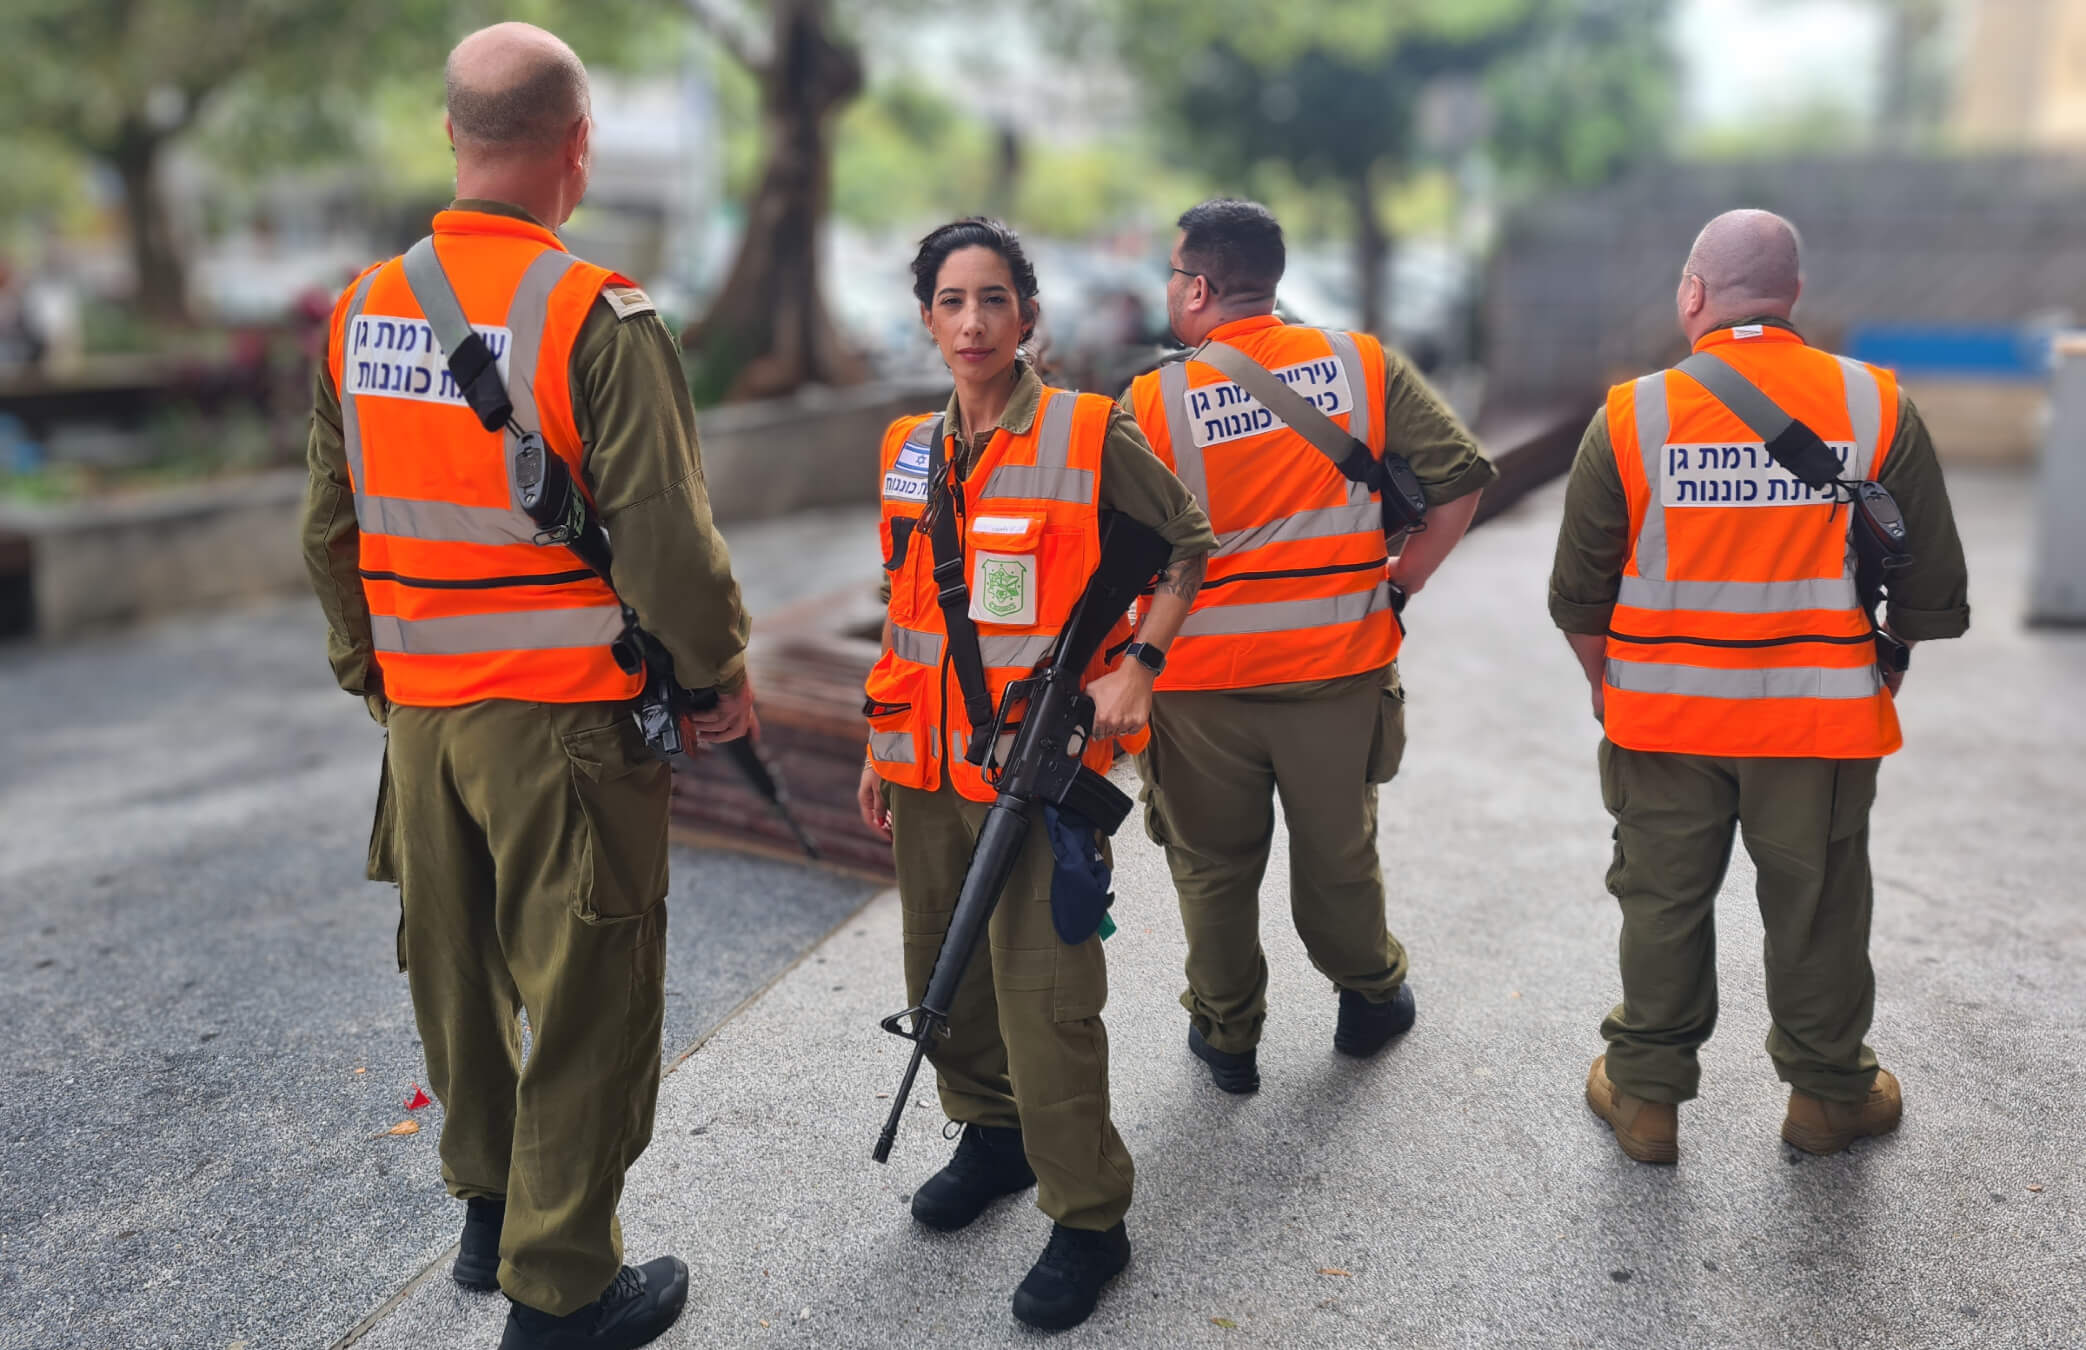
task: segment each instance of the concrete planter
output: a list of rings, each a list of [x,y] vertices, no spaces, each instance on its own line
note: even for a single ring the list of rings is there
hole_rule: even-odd
[[[0,636],[27,631],[50,637],[303,587],[307,583],[298,537],[306,477],[302,470],[286,469],[246,478],[225,479],[160,492],[52,506],[0,505],[0,621]],[[809,508],[875,501],[877,446],[887,422],[904,413],[942,407],[947,397],[946,385],[917,382],[805,391],[791,398],[709,410],[697,418],[705,472],[715,518],[722,522],[759,519]]]

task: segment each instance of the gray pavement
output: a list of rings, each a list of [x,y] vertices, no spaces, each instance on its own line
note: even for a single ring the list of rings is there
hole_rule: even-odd
[[[1118,847],[1121,932],[1110,942],[1115,1112],[1139,1167],[1132,1268],[1067,1346],[2076,1346],[2086,1321],[2086,1201],[2082,1201],[2086,930],[2077,878],[2086,639],[2022,631],[2027,480],[1963,476],[1955,484],[1976,580],[1973,638],[1922,649],[1903,704],[1909,746],[1888,768],[1876,817],[1878,1050],[1904,1079],[1909,1111],[1900,1134],[1823,1161],[1791,1154],[1775,1137],[1784,1098],[1761,1049],[1766,1027],[1751,867],[1735,864],[1723,916],[1724,1027],[1706,1050],[1704,1096],[1684,1111],[1680,1167],[1654,1170],[1625,1161],[1579,1097],[1602,1013],[1615,999],[1616,913],[1600,884],[1608,847],[1582,682],[1543,614],[1543,589],[1559,497],[1555,488],[1479,532],[1411,611],[1411,751],[1383,811],[1394,923],[1413,951],[1420,1026],[1378,1061],[1356,1065],[1330,1052],[1334,1000],[1282,919],[1284,884],[1267,886],[1273,1006],[1257,1098],[1224,1097],[1185,1054],[1175,995],[1184,945],[1160,858],[1132,827]],[[904,1049],[874,1026],[900,1003],[896,904],[883,897],[724,1028],[665,1084],[655,1145],[632,1174],[624,1219],[633,1256],[678,1251],[696,1270],[690,1311],[661,1346],[962,1346],[1040,1343],[1010,1320],[1006,1298],[1042,1244],[1046,1223],[1025,1201],[1001,1206],[964,1235],[932,1236],[911,1227],[903,1202],[946,1153],[928,1091],[885,1169],[867,1157]],[[356,1342],[367,1350],[494,1343],[503,1307],[428,1278]]]
[[[1953,482],[1974,572],[1977,627],[1968,641],[1922,647],[1902,705],[1909,747],[1888,766],[1876,815],[1878,1052],[1904,1078],[1909,1112],[1900,1134],[1824,1161],[1793,1155],[1774,1137],[1784,1097],[1766,1061],[1751,868],[1735,862],[1723,915],[1724,1027],[1706,1050],[1704,1096],[1684,1111],[1678,1169],[1628,1164],[1579,1099],[1600,1015],[1616,998],[1614,906],[1600,886],[1607,845],[1582,682],[1542,612],[1556,489],[1475,534],[1410,613],[1411,751],[1383,806],[1394,924],[1413,952],[1421,1025],[1378,1061],[1357,1065],[1330,1052],[1334,1002],[1284,922],[1279,856],[1266,891],[1273,1002],[1258,1098],[1224,1097],[1181,1049],[1181,934],[1161,860],[1133,824],[1118,842],[1121,933],[1110,941],[1115,1112],[1139,1167],[1134,1266],[1067,1346],[2075,1346],[2085,1321],[2086,910],[2079,885],[2086,639],[2021,629],[2030,487],[2022,477],[1958,476]],[[403,987],[388,963],[392,893],[357,883],[375,735],[325,683],[304,611],[283,609],[60,650],[0,653],[0,1300],[0,1346],[492,1346],[503,1304],[462,1294],[435,1268],[456,1218],[434,1183],[432,1133],[375,1141],[419,1067]],[[887,1169],[867,1159],[905,1048],[874,1026],[900,1003],[896,906],[885,896],[839,927],[667,1078],[653,1147],[632,1173],[624,1219],[633,1257],[677,1251],[696,1268],[689,1315],[659,1345],[961,1346],[1040,1343],[1007,1315],[1007,1296],[1042,1244],[1047,1222],[1025,1201],[1003,1205],[960,1236],[916,1232],[903,1201],[947,1152],[925,1089]],[[786,866],[678,859],[671,1040],[691,1038],[855,905],[863,890]],[[860,562],[860,518],[842,514],[733,541],[742,575],[812,576]]]
[[[332,688],[315,604],[297,599],[65,645],[0,647],[0,1348],[323,1346],[338,1340],[453,1243],[462,1209],[442,1194],[434,1148],[441,1111],[422,1109],[417,1136],[386,1137],[423,1066],[405,986],[393,960],[396,890],[361,881],[381,740],[359,704]],[[676,850],[670,914],[666,1058],[671,1063],[861,904],[875,888],[856,879],[787,864]],[[796,601],[832,569],[874,567],[874,528],[829,513],[731,531],[756,612]]]

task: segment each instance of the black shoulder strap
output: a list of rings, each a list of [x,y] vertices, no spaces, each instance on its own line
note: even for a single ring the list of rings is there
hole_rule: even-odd
[[[467,403],[487,431],[498,431],[508,425],[514,409],[498,373],[497,362],[484,340],[468,322],[436,253],[431,236],[418,241],[402,258],[407,284],[435,335],[451,373]]]
[[[1761,439],[1771,459],[1814,490],[1839,481],[1844,471],[1837,457],[1810,427],[1791,416],[1731,364],[1708,352],[1693,353],[1674,368],[1694,380]]]
[[[949,655],[973,733],[964,753],[967,761],[981,766],[989,749],[994,712],[975,623],[969,616],[970,598],[956,502],[958,489],[946,451],[947,435],[944,415],[936,415],[926,426],[929,438],[929,496],[926,510],[931,519],[930,535],[939,606],[942,611]]]

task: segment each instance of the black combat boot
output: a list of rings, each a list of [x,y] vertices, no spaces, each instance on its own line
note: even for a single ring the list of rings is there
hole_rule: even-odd
[[[634,1350],[653,1341],[673,1324],[684,1306],[688,1294],[689,1270],[678,1258],[662,1257],[636,1267],[624,1265],[607,1290],[594,1302],[565,1317],[555,1317],[519,1303],[513,1303],[498,1350]]]
[[[1046,1249],[1012,1297],[1012,1311],[1019,1320],[1040,1330],[1065,1330],[1080,1324],[1092,1314],[1104,1285],[1122,1271],[1130,1260],[1130,1246],[1124,1223],[1119,1221],[1112,1229],[1101,1231],[1073,1229],[1054,1224]]]
[[[1257,1048],[1237,1054],[1220,1051],[1210,1045],[1197,1026],[1191,1023],[1188,1035],[1188,1049],[1206,1064],[1216,1085],[1225,1092],[1240,1095],[1256,1093],[1260,1087],[1260,1078],[1257,1068]]]
[[[911,1211],[917,1221],[941,1231],[955,1231],[972,1223],[992,1201],[1035,1185],[1036,1177],[1026,1160],[1020,1129],[966,1124],[951,1162],[919,1187],[911,1201]]]
[[[498,1290],[499,1248],[504,1219],[504,1200],[474,1198],[467,1201],[467,1213],[461,1237],[459,1253],[452,1267],[452,1275],[456,1283],[467,1289],[480,1292],[489,1292]]]
[[[1389,1041],[1410,1029],[1416,1017],[1415,999],[1408,984],[1401,984],[1391,999],[1377,1003],[1354,991],[1342,989],[1339,994],[1339,1011],[1334,1042],[1336,1051],[1355,1057],[1368,1057],[1380,1051]]]

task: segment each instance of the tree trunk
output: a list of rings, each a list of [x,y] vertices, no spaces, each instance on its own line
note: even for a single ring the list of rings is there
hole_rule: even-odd
[[[180,322],[188,318],[185,260],[177,244],[158,175],[160,154],[166,142],[164,136],[131,122],[122,129],[107,153],[123,184],[129,248],[136,279],[135,296],[139,311],[152,318]]]
[[[696,360],[700,382],[729,401],[774,397],[809,383],[844,384],[859,382],[868,374],[860,356],[846,347],[825,306],[820,281],[819,239],[830,198],[832,118],[863,86],[859,52],[834,40],[827,30],[827,0],[774,0],[774,57],[758,74],[762,84],[767,155],[761,179],[746,213],[745,231],[728,277],[705,316],[684,333],[684,344]]]
[[[1365,167],[1350,182],[1350,203],[1354,213],[1356,281],[1360,296],[1360,329],[1387,339],[1388,312],[1387,287],[1390,242],[1380,218],[1374,188],[1374,171]]]

